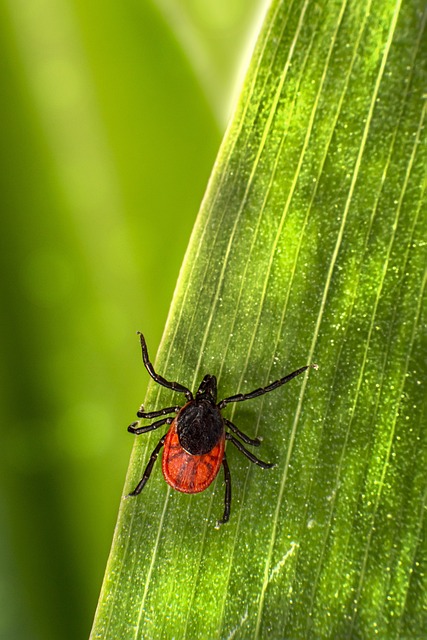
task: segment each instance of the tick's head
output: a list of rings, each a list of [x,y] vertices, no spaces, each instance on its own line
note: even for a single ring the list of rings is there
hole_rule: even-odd
[[[203,379],[197,391],[196,395],[196,399],[206,398],[216,403],[217,395],[217,378],[213,375],[207,374]]]

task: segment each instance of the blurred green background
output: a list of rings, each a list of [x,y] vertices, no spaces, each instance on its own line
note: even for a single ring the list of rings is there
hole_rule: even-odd
[[[0,525],[0,639],[74,639],[88,637],[108,554],[132,442],[125,429],[143,398],[147,382],[135,332],[144,329],[153,358],[160,339],[185,249],[242,73],[267,2],[263,0],[124,0],[120,3],[110,0],[0,0],[1,146],[1,313],[2,331],[0,369],[2,407]]]

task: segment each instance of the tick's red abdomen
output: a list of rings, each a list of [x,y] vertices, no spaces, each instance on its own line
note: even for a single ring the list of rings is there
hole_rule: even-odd
[[[196,493],[201,492],[207,488],[214,480],[221,466],[223,458],[225,443],[225,432],[210,452],[200,455],[193,455],[186,452],[180,444],[177,432],[177,423],[176,418],[171,425],[165,441],[162,460],[162,469],[164,477],[167,483],[175,489],[181,492],[188,493]]]

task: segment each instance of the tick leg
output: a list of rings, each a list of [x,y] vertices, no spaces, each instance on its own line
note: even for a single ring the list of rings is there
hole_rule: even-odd
[[[229,521],[231,505],[231,499],[232,495],[231,488],[231,477],[229,467],[224,452],[222,463],[224,468],[225,490],[224,511],[222,519],[217,521],[215,528],[219,529],[221,525]]]
[[[140,418],[151,419],[159,416],[168,414],[173,412],[177,413],[180,409],[182,407],[178,406],[173,406],[175,407],[170,407],[155,411],[149,412],[145,412],[141,406],[141,409],[137,412],[137,416]]]
[[[259,459],[250,452],[236,439],[232,435],[227,432],[225,438],[234,444],[238,450],[242,452],[250,461],[265,469],[271,468],[275,466],[274,463],[267,463]]]
[[[261,440],[258,438],[252,439],[242,432],[231,422],[225,418],[223,418],[224,421],[227,426],[237,435],[247,444],[255,446],[259,446],[261,444]]]
[[[224,399],[217,405],[220,410],[230,403],[235,402],[239,402],[255,398],[271,391],[285,384],[308,369],[310,365],[302,367],[265,387],[257,389],[249,393],[243,394],[238,394]],[[318,369],[317,365],[312,364],[312,367]]]
[[[165,434],[159,441],[152,453],[148,464],[140,481],[136,487],[128,496],[136,496],[141,492],[149,478],[153,468],[155,462],[161,449],[164,444],[167,434]]]
[[[133,434],[138,435],[154,430],[165,424],[171,424],[174,418],[170,417],[155,422],[149,425],[141,427],[135,426],[139,424],[138,422],[131,423],[128,427],[128,431]]]
[[[147,347],[144,336],[141,332],[137,332],[140,338],[142,353],[143,362],[150,376],[159,384],[174,391],[185,394],[186,398],[189,400],[193,400],[193,394],[189,389],[182,385],[176,382],[172,382],[168,381],[160,375],[156,373],[152,364],[149,358]]]

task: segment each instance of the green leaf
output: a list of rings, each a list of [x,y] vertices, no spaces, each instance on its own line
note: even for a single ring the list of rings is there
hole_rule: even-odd
[[[425,92],[427,68],[425,3],[420,1],[296,1],[273,2],[263,27],[233,120],[226,135],[186,255],[155,367],[161,374],[195,388],[206,371],[218,375],[220,397],[262,386],[311,361],[320,368],[261,398],[225,409],[224,414],[249,435],[263,435],[260,457],[278,463],[271,471],[254,466],[236,450],[226,449],[233,482],[233,500],[230,523],[216,531],[213,524],[222,513],[224,487],[221,475],[205,493],[189,496],[172,491],[162,479],[159,462],[141,496],[123,501],[91,638],[174,638],[422,637],[427,625],[426,473],[427,458],[426,411],[426,177]],[[124,494],[135,486],[161,433],[137,437]],[[170,405],[179,396],[151,383],[145,403],[147,411]]]

